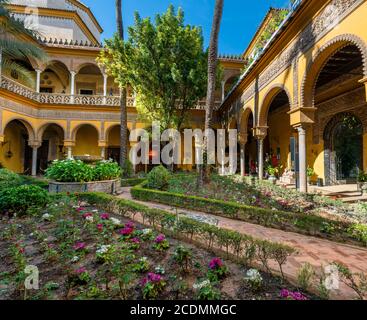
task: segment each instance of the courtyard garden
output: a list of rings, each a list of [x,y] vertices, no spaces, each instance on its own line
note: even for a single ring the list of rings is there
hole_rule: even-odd
[[[266,181],[259,181],[250,177],[230,176],[223,176],[212,174],[210,183],[203,188],[197,188],[197,175],[192,173],[180,174],[171,174],[163,169],[155,168],[148,176],[147,181],[132,188],[131,192],[134,198],[144,201],[148,200],[183,208],[200,211],[215,215],[227,217],[278,229],[316,236],[340,242],[348,242],[362,246],[367,246],[367,213],[365,203],[360,203],[351,205],[316,194],[303,194],[296,191],[272,184]]]

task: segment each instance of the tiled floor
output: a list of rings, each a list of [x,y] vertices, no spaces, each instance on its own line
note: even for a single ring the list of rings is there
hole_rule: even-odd
[[[204,217],[210,217],[218,220],[218,226],[228,229],[234,230],[261,239],[266,239],[291,245],[299,252],[295,255],[290,257],[283,271],[290,280],[294,280],[300,267],[306,262],[309,262],[315,269],[319,270],[334,261],[341,262],[347,265],[353,272],[363,272],[367,274],[367,249],[317,238],[300,234],[273,229],[236,220],[184,209],[178,209],[178,212],[182,213],[200,215]],[[350,289],[343,285],[341,285],[339,290],[335,290],[331,296],[336,299],[355,298],[354,294]],[[174,212],[176,212],[177,209],[166,205],[156,203],[137,201],[148,206]],[[130,188],[123,188],[122,193],[118,196],[127,199],[132,199],[130,192]]]

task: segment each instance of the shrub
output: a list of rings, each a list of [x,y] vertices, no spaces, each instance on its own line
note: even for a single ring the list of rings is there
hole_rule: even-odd
[[[335,220],[316,215],[299,212],[289,212],[257,207],[233,202],[175,193],[159,190],[147,189],[144,183],[131,188],[131,193],[134,199],[157,202],[173,206],[205,212],[214,215],[222,216],[268,227],[320,237],[342,242],[351,240],[365,246],[367,245],[366,228],[366,224],[357,224],[353,226],[351,222]]]
[[[147,187],[153,189],[157,189],[161,190],[167,186],[171,175],[170,174],[168,170],[161,165],[159,166],[154,168],[147,176]]]
[[[128,159],[124,161],[122,168],[122,176],[126,178],[130,178],[133,174],[134,170],[133,168],[133,164]]]
[[[246,276],[244,278],[245,283],[248,285],[253,292],[257,292],[261,290],[263,286],[263,279],[259,271],[255,269],[251,269],[246,272]]]
[[[37,186],[29,185],[21,185],[23,186],[14,187],[3,190],[0,193],[0,212],[7,212],[16,213],[19,215],[24,215],[30,207],[44,207],[47,203],[49,199],[47,191]]]
[[[307,263],[305,263],[300,269],[297,275],[297,282],[299,287],[303,290],[308,290],[311,284],[312,277],[315,275],[315,272],[311,264]]]
[[[86,164],[80,160],[66,159],[68,160],[55,160],[52,164],[46,171],[45,176],[48,178],[61,182],[85,182],[92,181],[94,176],[93,170],[91,166]]]
[[[112,180],[117,178],[121,176],[121,169],[119,165],[115,162],[111,160],[106,160],[98,162],[94,168],[94,180]]]
[[[17,186],[21,184],[22,184],[22,180],[20,176],[17,174],[9,170],[5,169],[0,169],[0,190],[2,190],[6,188]]]
[[[125,179],[121,179],[121,187],[132,187],[143,183],[146,179],[144,178],[123,178]]]
[[[176,215],[162,210],[150,208],[144,205],[124,199],[118,199],[113,196],[102,193],[84,193],[79,195],[79,200],[84,200],[102,210],[113,212],[130,218],[139,213],[142,217],[144,223],[148,222],[153,227],[161,232],[165,230],[175,236],[179,235],[181,238],[192,239],[194,234],[199,236],[196,240],[206,245],[208,251],[213,247],[223,247],[223,242],[227,243],[229,248],[236,254],[236,259],[245,259],[252,262],[255,258],[259,258],[259,252],[266,252],[266,255],[262,255],[259,261],[262,262],[264,268],[266,268],[269,260],[272,260],[280,265],[285,263],[288,257],[296,251],[289,246],[264,240],[258,240],[248,235],[234,231],[228,230],[189,218],[180,216],[178,220]],[[218,261],[213,261],[211,265],[215,270]]]

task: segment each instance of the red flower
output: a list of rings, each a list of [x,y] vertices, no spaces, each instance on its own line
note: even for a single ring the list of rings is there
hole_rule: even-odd
[[[97,224],[97,227],[98,231],[101,231],[99,232],[103,231],[103,224],[99,223],[101,224]]]

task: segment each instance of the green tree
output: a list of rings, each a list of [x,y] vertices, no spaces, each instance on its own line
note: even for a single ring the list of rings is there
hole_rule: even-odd
[[[23,40],[25,38],[36,38],[37,33],[26,28],[23,22],[16,20],[11,16],[7,8],[8,0],[0,0],[0,76],[3,71],[17,75],[18,79],[23,80],[28,85],[32,86],[35,80],[33,72],[29,70],[24,66],[24,62],[32,58],[36,60],[43,61],[47,60],[47,56],[41,47],[38,46],[35,42]]]
[[[216,0],[213,20],[210,41],[208,59],[208,69],[207,82],[208,80],[206,103],[205,130],[211,129],[212,125],[212,117],[215,104],[215,94],[217,79],[218,52],[218,42],[220,27],[223,11],[224,0]],[[200,187],[205,183],[209,183],[209,167],[207,163],[208,161],[208,141],[207,137],[204,137],[203,150],[203,164],[199,166],[198,186]]]
[[[120,157],[119,161],[122,169],[126,169],[127,163],[127,145],[128,141],[127,132],[127,92],[126,85],[127,87],[126,81],[119,82],[121,91],[120,98]],[[117,31],[116,36],[120,41],[124,41],[124,32],[122,14],[122,0],[116,0],[116,19]],[[128,171],[124,170],[124,174]]]
[[[143,19],[135,12],[135,24],[128,29],[129,37],[126,42],[116,36],[112,39],[106,41],[106,49],[101,53],[99,60],[106,68],[109,74],[115,77],[119,83],[125,85],[129,84],[134,90],[136,94],[137,107],[140,115],[145,121],[161,121],[162,130],[169,128],[181,129],[188,111],[205,95],[207,77],[206,73],[207,63],[207,54],[203,48],[203,38],[201,28],[184,24],[184,14],[181,8],[176,13],[172,5],[164,14],[156,16],[153,23],[150,18]]]

